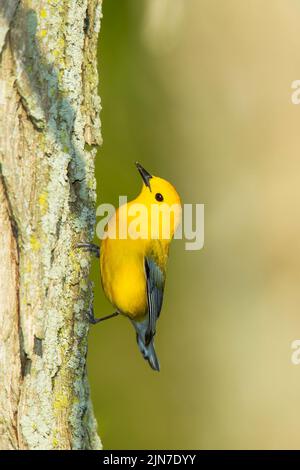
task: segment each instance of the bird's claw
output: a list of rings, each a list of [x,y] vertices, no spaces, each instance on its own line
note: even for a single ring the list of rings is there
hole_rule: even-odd
[[[97,258],[101,257],[100,256],[100,247],[92,243],[85,243],[81,242],[77,244],[76,243],[76,248],[80,248],[90,252],[96,255]]]

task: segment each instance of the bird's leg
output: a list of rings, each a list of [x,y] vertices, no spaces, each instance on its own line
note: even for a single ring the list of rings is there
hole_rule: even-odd
[[[114,317],[120,314],[119,313],[118,311],[117,311],[112,314],[106,316],[101,318],[95,318],[94,314],[94,310],[92,305],[91,303],[88,313],[88,318],[90,323],[92,324],[96,324],[100,322]]]
[[[91,252],[92,253],[98,258],[100,257],[100,247],[92,243],[79,243],[75,246],[78,248],[81,248]]]

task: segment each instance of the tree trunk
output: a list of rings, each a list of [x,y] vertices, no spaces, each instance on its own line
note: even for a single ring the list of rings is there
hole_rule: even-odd
[[[91,404],[86,372],[88,322],[86,314],[91,298],[91,291],[88,280],[91,256],[76,249],[76,242],[93,239],[95,220],[95,187],[94,164],[96,146],[101,143],[97,67],[97,38],[100,28],[101,0],[0,0],[0,307],[0,449],[100,449],[101,445]]]

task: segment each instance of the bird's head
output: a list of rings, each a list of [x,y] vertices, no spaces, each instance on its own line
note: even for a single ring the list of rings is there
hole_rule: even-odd
[[[153,214],[159,213],[160,218],[158,224],[160,232],[161,231],[163,222],[170,223],[170,237],[168,236],[165,238],[172,238],[181,220],[181,213],[182,211],[180,198],[174,186],[166,180],[156,176],[152,175],[147,171],[136,161],[136,166],[143,180],[143,186],[138,198],[134,201],[144,204],[152,214],[151,221],[152,227],[155,223]],[[161,238],[161,235],[157,238]]]

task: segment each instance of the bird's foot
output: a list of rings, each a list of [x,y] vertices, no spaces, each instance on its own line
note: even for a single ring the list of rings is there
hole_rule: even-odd
[[[94,310],[92,304],[91,304],[87,314],[89,322],[92,324],[96,324],[100,322],[114,317],[120,314],[119,313],[118,311],[117,311],[112,314],[106,316],[101,318],[96,318],[94,315]]]
[[[80,248],[90,252],[94,254],[98,259],[100,256],[100,247],[92,243],[78,243],[76,246],[76,248]]]

